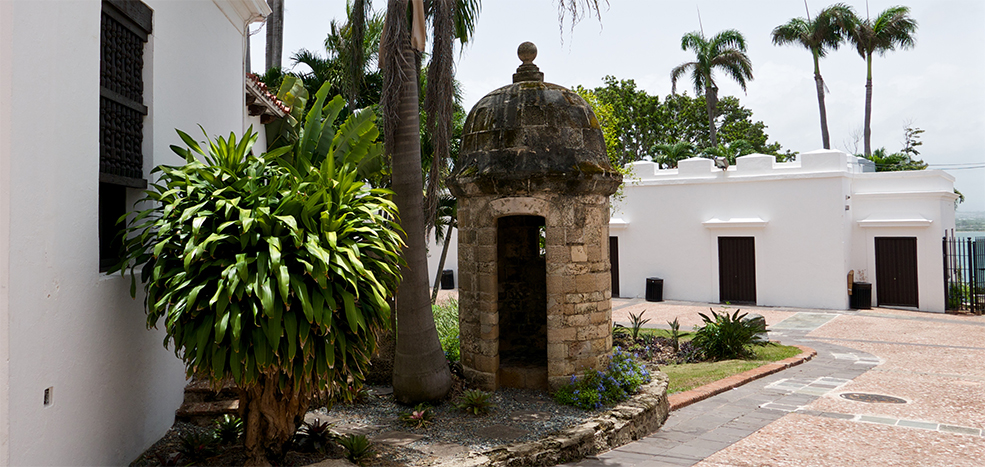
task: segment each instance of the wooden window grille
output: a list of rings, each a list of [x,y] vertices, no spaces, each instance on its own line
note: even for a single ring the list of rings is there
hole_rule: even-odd
[[[127,188],[146,188],[147,182],[143,174],[143,121],[149,111],[143,100],[143,79],[144,47],[152,28],[152,10],[139,0],[102,0],[100,54],[99,158],[99,242],[100,270],[105,271],[119,261],[121,226],[115,221],[127,212]]]
[[[143,120],[149,110],[143,102],[143,61],[144,47],[152,27],[152,11],[143,2],[131,0],[104,0],[102,4],[100,61],[100,182],[137,188],[145,188],[147,184],[143,176],[142,144],[143,140]]]

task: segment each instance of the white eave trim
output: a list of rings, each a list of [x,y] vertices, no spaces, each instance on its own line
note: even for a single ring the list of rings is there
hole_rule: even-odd
[[[933,221],[922,216],[918,215],[903,215],[899,216],[893,216],[889,217],[873,216],[857,221],[858,225],[863,228],[884,227],[916,227],[923,228],[931,226]]]
[[[264,0],[213,0],[213,2],[223,13],[238,30],[245,26],[254,22],[263,21],[271,12],[270,8]]]
[[[912,191],[908,192],[860,192],[852,193],[852,197],[856,199],[896,199],[919,198],[932,199],[936,198],[946,200],[953,201],[957,199],[958,195],[952,191]]]
[[[621,218],[611,218],[609,224],[610,231],[614,229],[620,230],[625,229],[629,227],[629,222],[628,222]]]
[[[710,229],[721,228],[764,228],[768,222],[758,217],[756,218],[732,218],[724,219],[712,218],[702,223],[705,227]]]

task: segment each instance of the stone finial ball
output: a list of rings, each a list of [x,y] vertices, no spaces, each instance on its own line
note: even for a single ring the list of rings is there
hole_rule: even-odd
[[[523,63],[524,64],[529,64],[533,62],[537,55],[537,48],[535,44],[531,42],[527,41],[519,45],[517,52],[518,56]]]

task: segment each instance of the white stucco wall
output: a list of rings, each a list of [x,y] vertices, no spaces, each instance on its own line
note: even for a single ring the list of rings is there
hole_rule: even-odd
[[[428,239],[428,259],[429,285],[433,286],[435,279],[439,273],[438,268],[443,247],[444,246],[436,241],[433,231],[431,235]],[[448,246],[448,250],[442,270],[452,270],[454,275],[456,290],[458,286],[458,229],[453,229],[451,238]]]
[[[616,204],[609,235],[619,237],[620,297],[644,297],[647,277],[663,278],[665,299],[719,302],[718,236],[742,236],[755,237],[757,305],[843,309],[848,307],[847,274],[853,268],[874,275],[874,236],[918,236],[920,310],[939,311],[943,310],[943,294],[940,240],[945,228],[953,228],[953,178],[941,172],[862,174],[851,156],[837,151],[817,151],[802,154],[795,163],[776,163],[772,156],[754,155],[743,157],[726,171],[714,168],[711,160],[697,159],[682,161],[680,169],[657,170],[655,163],[634,163],[635,181],[627,181],[624,199]],[[908,227],[861,227],[859,221],[874,215],[904,217],[918,214],[927,220],[916,231]]]
[[[954,178],[944,172],[928,171],[856,174],[853,181],[852,205],[854,210],[853,243],[853,268],[865,272],[865,280],[872,283],[874,301],[878,301],[878,290],[875,265],[875,237],[913,237],[917,238],[918,292],[919,310],[943,312],[945,298],[941,239],[946,232],[954,228],[954,199],[953,186]]]
[[[11,88],[12,60],[13,6],[11,2],[0,2],[0,466],[10,465],[9,444],[10,422],[9,376],[9,288],[10,270],[9,266],[10,224],[10,199],[9,195],[11,147],[10,132],[12,86]]]
[[[100,1],[0,2],[0,292],[0,465],[125,465],[166,431],[182,398],[184,374],[181,362],[161,345],[163,332],[146,330],[142,301],[129,298],[129,280],[98,273],[99,85]],[[149,108],[144,129],[145,170],[162,163],[180,163],[167,146],[180,143],[174,127],[196,135],[200,123],[212,134],[242,133],[244,118],[243,59],[245,23],[229,13],[244,9],[245,2],[147,2],[154,11],[154,28],[145,52],[145,102]],[[43,391],[52,387],[52,404],[43,406]]]

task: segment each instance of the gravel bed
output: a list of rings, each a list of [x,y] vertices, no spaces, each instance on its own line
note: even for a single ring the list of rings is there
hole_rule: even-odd
[[[451,403],[445,402],[433,407],[435,416],[430,426],[423,428],[407,426],[398,416],[413,409],[395,402],[389,388],[373,387],[370,392],[380,395],[372,396],[368,402],[349,405],[336,405],[329,410],[323,407],[314,411],[329,420],[335,421],[337,430],[345,432],[354,429],[371,437],[385,432],[398,431],[414,433],[425,437],[406,446],[427,452],[427,445],[434,443],[454,443],[465,447],[472,451],[481,451],[505,444],[536,440],[583,422],[599,414],[602,411],[584,411],[573,407],[558,405],[545,392],[539,391],[505,388],[493,393],[492,400],[496,406],[490,414],[482,416],[470,415],[454,408]]]

